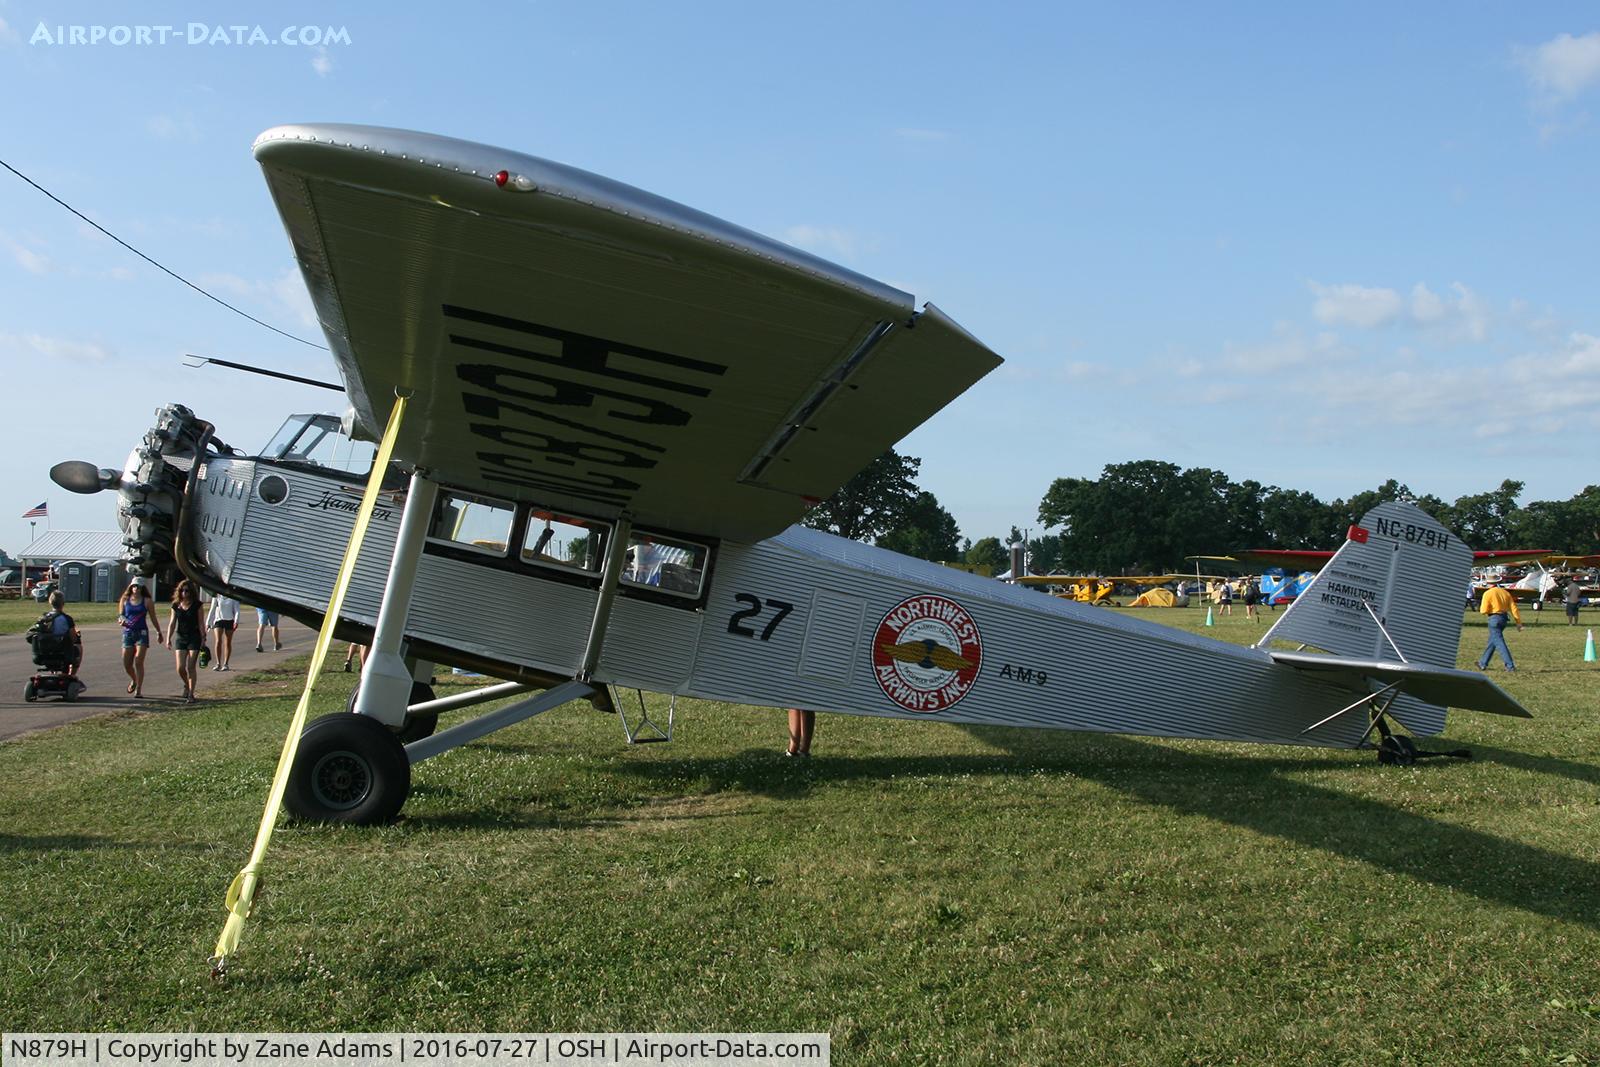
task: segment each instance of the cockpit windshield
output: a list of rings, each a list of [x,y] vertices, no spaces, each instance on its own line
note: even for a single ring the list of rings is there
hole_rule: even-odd
[[[301,463],[361,475],[369,473],[377,448],[372,442],[354,441],[342,433],[340,418],[327,414],[297,414],[289,417],[262,452],[264,458]]]

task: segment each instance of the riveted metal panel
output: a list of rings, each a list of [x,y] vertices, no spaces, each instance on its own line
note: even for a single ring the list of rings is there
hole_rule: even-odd
[[[725,545],[712,593],[691,692],[716,699],[942,721],[1293,743],[1354,744],[1366,723],[1347,715],[1303,737],[1299,731],[1359,696],[1348,687],[1329,683],[1275,665],[1264,651],[1213,641],[1109,609],[1088,607],[797,527],[756,546]],[[879,682],[873,651],[881,624],[907,599],[931,594],[969,616],[981,639],[981,660],[966,691],[947,707],[917,712],[891,696]],[[804,642],[814,625],[812,589],[827,597],[858,598],[864,609],[851,664],[840,680],[799,673],[801,662],[817,663],[822,651],[807,653]],[[748,604],[738,594],[796,604],[766,641],[729,632],[728,621]]]

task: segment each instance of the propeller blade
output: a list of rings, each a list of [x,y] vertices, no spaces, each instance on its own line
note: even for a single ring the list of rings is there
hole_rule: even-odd
[[[106,469],[101,469],[86,461],[65,461],[55,465],[50,469],[49,476],[54,483],[68,491],[81,494],[93,494],[118,483],[120,476],[117,472]]]

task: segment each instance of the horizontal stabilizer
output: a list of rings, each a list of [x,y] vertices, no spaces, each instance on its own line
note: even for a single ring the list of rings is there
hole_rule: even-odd
[[[1519,717],[1532,717],[1530,712],[1489,678],[1479,673],[1412,662],[1353,658],[1302,652],[1270,651],[1273,660],[1299,670],[1314,672],[1358,687],[1369,680],[1385,685],[1395,684],[1402,691],[1431,704]]]

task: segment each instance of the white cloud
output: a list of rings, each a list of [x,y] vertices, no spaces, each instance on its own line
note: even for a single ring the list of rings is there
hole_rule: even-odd
[[[147,119],[145,124],[147,131],[159,139],[199,142],[201,133],[192,118],[186,116],[180,119],[167,115],[155,115]]]
[[[1442,320],[1446,313],[1445,302],[1428,288],[1425,283],[1419,282],[1413,288],[1411,296],[1411,314],[1413,321],[1425,325],[1431,324]]]
[[[1555,101],[1571,99],[1593,85],[1600,84],[1600,30],[1577,38],[1565,33],[1534,47],[1517,47],[1514,51],[1515,58],[1523,68],[1531,84],[1548,98]]]
[[[781,235],[784,241],[816,254],[847,259],[854,257],[859,252],[867,249],[868,245],[852,232],[842,227],[801,224],[786,228]]]
[[[312,330],[319,330],[319,320],[300,271],[297,267],[290,267],[271,284],[272,294],[279,304],[295,318],[302,327]]]
[[[111,358],[111,351],[97,342],[75,341],[31,333],[27,334],[0,334],[0,352],[7,355],[7,362],[12,365],[31,365],[41,358],[56,362],[75,364],[100,364]]]
[[[230,273],[212,273],[199,276],[197,285],[235,303],[252,303],[256,305],[255,312],[270,322],[272,313],[289,315],[300,327],[312,330],[319,329],[319,322],[299,269],[292,266],[275,278],[265,281],[255,281]]]
[[[312,67],[320,77],[326,77],[333,69],[334,65],[326,47],[317,47],[314,51],[310,61]]]
[[[1250,345],[1236,345],[1231,342],[1225,343],[1222,359],[1218,363],[1218,368],[1248,374],[1266,373],[1306,365],[1312,358],[1311,347],[1303,336],[1288,331],[1280,324],[1276,337],[1263,343]]]
[[[1387,288],[1372,288],[1354,284],[1322,285],[1314,281],[1309,283],[1316,298],[1313,307],[1313,316],[1324,325],[1348,325],[1369,329],[1390,324],[1400,317],[1404,309],[1403,300],[1395,290]]]
[[[1456,356],[1436,355],[1429,359],[1406,347],[1374,349],[1363,353],[1344,348],[1316,355],[1317,338],[1310,345],[1314,358],[1274,367],[1268,357],[1295,358],[1301,351],[1293,338],[1281,338],[1252,348],[1228,349],[1204,368],[1199,388],[1184,387],[1183,396],[1202,405],[1230,406],[1236,397],[1260,393],[1260,383],[1270,381],[1276,431],[1313,440],[1338,438],[1354,430],[1393,431],[1397,429],[1436,431],[1459,440],[1464,433],[1480,440],[1513,443],[1512,438],[1549,437],[1571,429],[1600,430],[1600,336],[1574,331],[1551,348],[1540,348],[1491,365],[1463,367]]]
[[[1463,283],[1455,282],[1450,286],[1453,296],[1436,293],[1423,282],[1416,282],[1407,298],[1395,289],[1363,286],[1356,284],[1323,285],[1313,281],[1308,284],[1315,295],[1312,310],[1313,317],[1324,325],[1353,327],[1370,330],[1401,324],[1430,330],[1436,340],[1481,342],[1487,339],[1491,316],[1487,304]]]
[[[40,275],[48,273],[53,269],[49,257],[7,236],[0,235],[0,239],[11,253],[17,263],[31,273]]]
[[[1452,284],[1452,289],[1457,293],[1457,300],[1454,308],[1460,331],[1470,340],[1476,342],[1483,342],[1488,337],[1489,315],[1488,308],[1480,298],[1463,284],[1458,282]]]

